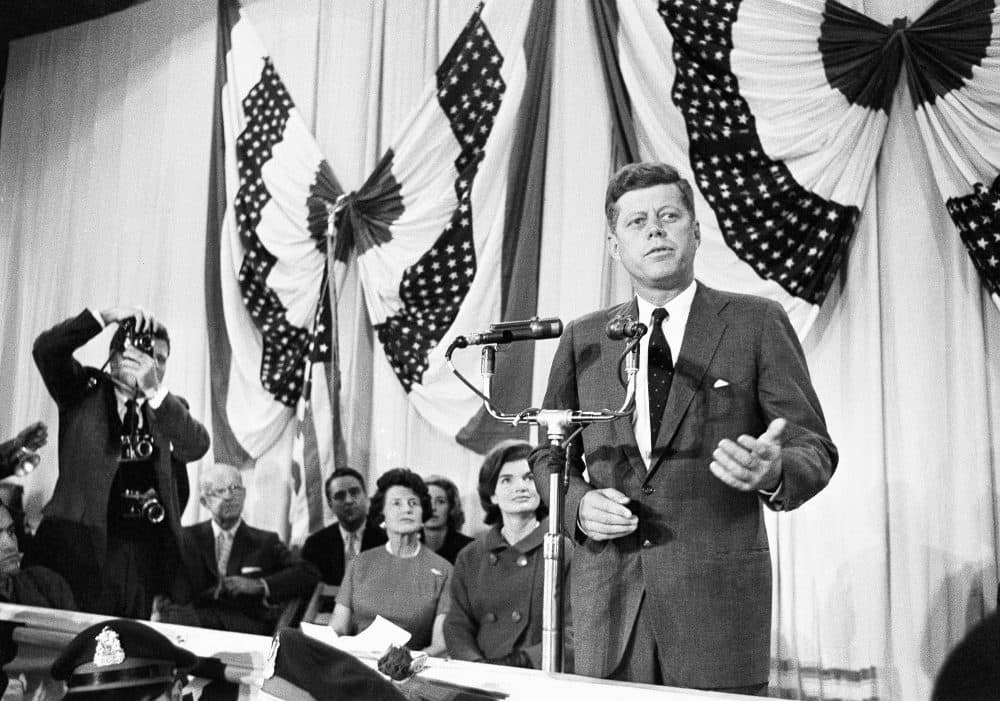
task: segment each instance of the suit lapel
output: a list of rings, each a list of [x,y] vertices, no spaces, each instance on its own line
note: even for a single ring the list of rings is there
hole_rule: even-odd
[[[661,422],[651,461],[651,467],[646,479],[656,471],[677,431],[679,425],[704,377],[711,360],[715,353],[727,324],[718,314],[725,305],[725,301],[719,299],[699,282],[697,286],[688,318],[682,343],[675,365],[675,370],[669,396]]]
[[[227,575],[231,572],[240,573],[246,556],[249,551],[251,543],[247,524],[241,521],[234,535],[232,547],[227,565]]]
[[[602,333],[601,338],[601,354],[604,367],[602,377],[606,378],[604,395],[607,399],[608,409],[617,410],[625,395],[621,382],[625,379],[623,373],[619,373],[619,358],[625,346],[623,342],[612,340]],[[611,431],[618,433],[619,439],[612,444],[621,445],[630,466],[640,480],[644,479],[647,471],[638,447],[633,424],[632,417],[625,417],[611,423]],[[638,306],[637,301],[634,296],[631,301],[610,309],[607,316],[608,321],[620,315],[629,315],[634,319],[638,319]],[[583,410],[595,409],[600,407],[579,407]]]
[[[196,549],[201,558],[203,565],[213,578],[218,576],[215,549],[215,540],[211,520],[198,525],[195,534],[197,548]]]
[[[344,550],[345,546],[339,525],[335,525],[331,538],[331,546],[329,551],[334,570],[340,572],[342,576],[346,567]],[[366,527],[365,536],[367,535],[368,530]]]

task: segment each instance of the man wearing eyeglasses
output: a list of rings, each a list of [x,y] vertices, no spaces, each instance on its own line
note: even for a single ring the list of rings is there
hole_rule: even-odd
[[[303,558],[319,567],[323,582],[330,585],[341,585],[347,562],[360,552],[386,543],[386,533],[378,528],[366,528],[369,502],[363,478],[359,472],[349,467],[342,467],[334,471],[325,483],[325,492],[329,504],[338,522],[313,533],[307,538],[302,551]]]
[[[275,532],[254,528],[243,521],[242,514],[245,498],[245,489],[238,469],[227,465],[216,465],[202,475],[200,503],[212,513],[212,519],[184,528],[184,571],[175,584],[174,603],[165,603],[160,608],[160,621],[207,627],[235,632],[270,635],[285,605],[294,598],[309,596],[319,579],[319,573],[313,565],[302,560],[290,551]]]

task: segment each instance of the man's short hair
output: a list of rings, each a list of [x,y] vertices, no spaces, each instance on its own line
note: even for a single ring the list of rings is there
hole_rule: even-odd
[[[324,484],[324,493],[329,500],[329,492],[332,482],[336,479],[346,477],[353,477],[359,482],[363,491],[367,494],[367,489],[365,481],[360,472],[350,467],[341,467],[336,469],[326,480]]]
[[[238,467],[221,462],[216,463],[201,471],[199,478],[199,492],[201,496],[207,496],[215,486],[216,475],[223,472],[235,473],[239,478],[242,484],[242,473]]]
[[[614,174],[609,181],[606,192],[605,209],[606,216],[610,229],[614,232],[619,212],[617,205],[618,200],[627,192],[659,185],[677,185],[684,203],[690,214],[694,216],[694,198],[692,186],[673,166],[659,162],[644,162],[625,165]]]

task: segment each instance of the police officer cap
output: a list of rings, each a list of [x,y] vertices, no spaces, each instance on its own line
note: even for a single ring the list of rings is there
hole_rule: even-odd
[[[96,624],[79,633],[68,645],[52,665],[52,676],[58,680],[67,681],[69,695],[172,682],[178,672],[185,672],[196,664],[198,658],[192,653],[176,646],[166,637],[147,625],[133,620],[117,619]]]

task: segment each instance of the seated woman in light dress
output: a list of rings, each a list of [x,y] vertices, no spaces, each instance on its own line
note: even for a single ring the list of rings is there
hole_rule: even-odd
[[[451,564],[420,543],[420,535],[424,520],[432,514],[428,489],[419,475],[406,468],[395,468],[383,474],[377,481],[377,489],[371,500],[369,524],[385,529],[388,540],[385,546],[363,551],[353,558],[346,569],[330,624],[338,635],[353,634],[363,631],[380,615],[408,631],[412,636],[407,646],[412,650],[438,656],[445,652],[442,625],[450,606]]]

